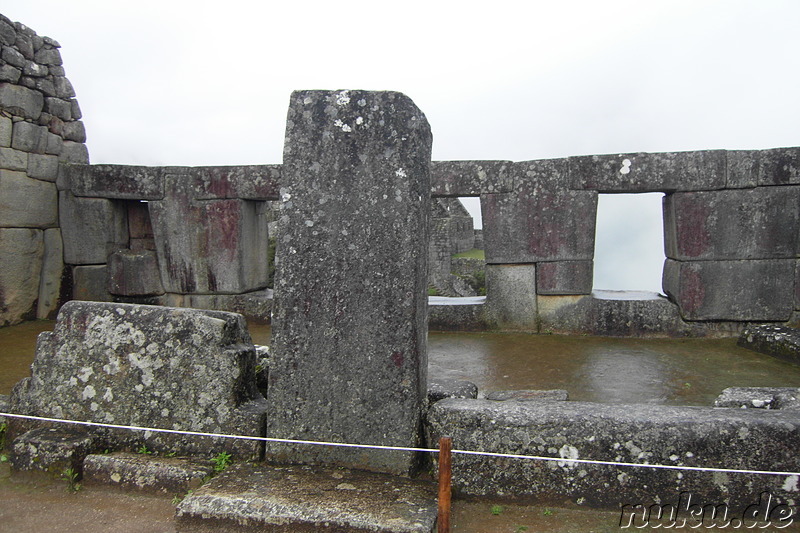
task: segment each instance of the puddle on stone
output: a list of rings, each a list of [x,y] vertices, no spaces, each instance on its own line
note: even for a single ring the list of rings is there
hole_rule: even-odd
[[[738,347],[735,339],[646,339],[469,332],[431,332],[429,336],[429,378],[465,379],[474,382],[479,388],[480,397],[494,390],[521,389],[566,389],[571,400],[610,403],[646,403],[672,405],[710,405],[724,388],[734,386],[800,387],[800,366]],[[38,332],[52,330],[54,321],[37,321],[0,329],[0,394],[8,394],[15,383],[29,374]],[[269,345],[271,333],[269,325],[249,324],[253,343]]]

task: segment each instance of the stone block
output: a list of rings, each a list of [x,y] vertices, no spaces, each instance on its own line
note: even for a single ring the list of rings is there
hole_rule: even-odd
[[[795,185],[800,184],[800,148],[794,147],[763,150],[740,150],[728,152],[728,176],[727,187],[732,188],[749,188],[759,186],[788,185]]]
[[[752,474],[687,471],[585,464],[573,460],[589,460],[734,469],[798,472],[800,467],[796,446],[800,438],[800,418],[796,411],[657,406],[643,404],[621,405],[580,402],[505,402],[447,399],[432,405],[427,420],[428,442],[435,442],[443,435],[452,436],[454,449],[552,457],[553,461],[509,460],[471,455],[454,454],[452,460],[452,484],[454,494],[474,497],[535,498],[540,502],[569,500],[592,507],[607,507],[619,510],[625,504],[676,501],[682,492],[690,492],[707,503],[727,502],[737,512],[759,501],[760,492],[767,491],[778,501],[795,500],[794,476],[760,476],[755,484]]]
[[[14,115],[33,120],[37,120],[41,114],[44,106],[44,96],[39,92],[22,86],[9,83],[0,83],[0,108]]]
[[[60,155],[63,149],[64,143],[63,139],[61,137],[50,132],[46,134],[47,141],[46,142],[45,153],[49,155]]]
[[[433,161],[431,165],[431,173],[432,197],[453,197],[478,196],[482,194],[512,192],[514,188],[514,177],[511,168],[512,163],[508,161]]]
[[[514,193],[485,194],[481,196],[484,238],[487,263],[530,263],[542,261],[584,260],[589,261],[593,260],[597,201],[597,193],[590,191],[576,191],[567,189],[567,165],[565,159],[514,163],[511,169],[520,188]]]
[[[9,82],[12,84],[16,84],[19,80],[22,74],[21,70],[8,64],[2,64],[0,67],[0,82]]]
[[[28,178],[25,173],[16,171],[0,170],[0,227],[25,227],[44,228],[53,227],[58,224],[57,218],[58,208],[57,192],[54,184]]]
[[[280,533],[333,531],[338,532],[431,533],[435,527],[437,508],[434,484],[341,468],[277,467],[260,464],[253,465],[240,463],[232,466],[184,499],[178,506],[176,513],[178,532],[239,531],[244,523],[248,530]]]
[[[144,251],[120,250],[110,255],[108,265],[109,269],[108,292],[115,295],[130,296],[150,296],[163,294],[164,290],[161,282],[157,257],[154,251]]]
[[[59,216],[64,246],[64,259],[67,264],[76,265],[105,264],[110,254],[120,248],[126,248],[128,240],[126,209],[124,205],[105,199],[76,197],[68,192],[60,192],[59,197]]]
[[[88,150],[85,144],[71,141],[63,141],[62,147],[58,155],[61,162],[80,165],[89,165],[89,157]]]
[[[83,481],[85,486],[111,486],[130,491],[182,495],[201,486],[205,478],[211,477],[215,473],[213,461],[189,458],[166,457],[120,452],[108,454],[91,454],[86,457],[83,466]]]
[[[430,330],[445,331],[484,331],[487,327],[485,312],[486,296],[478,297],[429,297],[428,320]]]
[[[30,376],[15,386],[11,396],[11,407],[16,413],[153,428],[258,436],[263,436],[265,401],[255,388],[256,355],[243,317],[231,313],[109,303],[69,301],[61,308],[53,331],[40,334]],[[221,439],[156,432],[135,432],[98,428],[110,449],[146,445],[149,450],[166,453],[209,455],[224,451],[245,459],[257,458],[263,445],[254,441]]]
[[[393,92],[341,91],[298,91],[291,96],[284,155],[273,317],[268,436],[413,447],[421,444],[420,420],[426,400],[427,342],[427,260],[431,134],[425,115],[404,95]],[[333,463],[396,474],[409,474],[418,462],[414,452],[268,445],[268,455],[278,461]]]
[[[63,252],[63,245],[60,228],[52,228],[44,231],[44,247],[37,308],[37,319],[54,319],[58,308],[61,289],[61,284],[64,271]]]
[[[63,63],[59,50],[55,48],[45,47],[35,52],[34,61],[43,65],[62,65]]]
[[[27,160],[28,164],[27,169],[27,173],[29,177],[50,182],[55,183],[58,176],[59,166],[58,156],[52,155],[29,154]]]
[[[800,405],[800,389],[796,388],[774,387],[731,387],[723,390],[721,394],[714,400],[714,407],[752,409],[793,409]]]
[[[470,381],[453,379],[428,379],[428,390],[427,395],[429,404],[448,398],[476,399],[478,394],[478,387]]]
[[[0,115],[0,147],[10,147],[11,145],[12,134],[13,126],[12,120],[10,118]]]
[[[36,318],[36,303],[39,296],[40,275],[42,268],[42,258],[44,253],[43,232],[35,229],[0,228],[0,326],[11,325]]]
[[[72,299],[84,301],[107,302],[113,301],[113,297],[108,291],[108,270],[106,265],[89,265],[85,266],[74,266],[71,271],[72,275]]]
[[[64,121],[68,121],[73,120],[72,111],[72,106],[70,101],[65,100],[58,98],[48,97],[44,99],[44,111],[53,115]]]
[[[13,23],[8,19],[4,17],[0,20],[0,42],[4,45],[11,45],[15,44],[17,37],[16,31],[14,30]]]
[[[753,189],[684,193],[675,193],[664,197],[664,225],[666,254],[669,258],[683,261],[698,260],[777,259],[797,257],[800,232],[800,187],[761,187]]]
[[[71,191],[75,196],[139,200],[156,200],[164,198],[164,188],[163,179],[164,167],[152,167],[102,164],[103,165],[70,165],[63,168],[64,180],[71,184]]]
[[[20,171],[26,171],[28,167],[28,153],[17,149],[0,147],[0,168],[7,170]]]
[[[25,121],[20,121],[13,124],[12,139],[12,148],[26,152],[35,153],[45,153],[47,144],[47,128],[43,126],[39,126]]]
[[[569,157],[569,186],[574,189],[583,190],[592,190],[603,193],[631,193],[718,190],[726,187],[727,158],[725,150],[709,150],[705,151],[648,153]]]
[[[73,141],[78,143],[82,143],[86,142],[86,133],[84,124],[80,121],[70,121],[64,123],[63,134],[63,138],[68,141]]]
[[[752,350],[779,358],[800,365],[800,329],[770,324],[751,324],[746,327],[739,337],[738,345]]]
[[[281,175],[281,165],[256,165],[252,166],[204,167],[195,167],[187,169],[193,180],[195,191],[193,196],[197,199],[216,199],[237,198],[251,200],[278,200]]]
[[[66,77],[60,76],[56,76],[53,81],[55,90],[53,95],[59,98],[66,99],[72,98],[76,96],[74,89],[70,81]]]
[[[83,428],[62,427],[44,427],[32,430],[16,438],[12,444],[11,464],[14,469],[20,471],[42,471],[60,479],[64,475],[66,470],[70,469],[77,474],[77,480],[81,477],[83,461],[100,443],[97,436]]]
[[[564,401],[568,400],[568,391],[561,389],[554,389],[550,390],[513,390],[493,391],[486,395],[486,400],[499,401]]]
[[[191,185],[184,175],[166,175],[167,192],[164,200],[152,201],[148,204],[158,256],[162,282],[167,292],[182,293],[242,293],[265,288],[268,280],[268,247],[267,222],[257,202],[234,199],[224,200],[191,201]]]
[[[795,260],[696,261],[682,262],[666,259],[663,280],[664,292],[678,305],[682,317],[686,320],[780,321],[788,321],[794,308],[794,294],[788,288],[794,285]]]
[[[537,331],[537,323],[536,266],[532,264],[487,265],[486,270],[487,298],[486,303],[486,320],[492,327],[503,330]]]
[[[593,261],[558,261],[556,262],[541,262],[537,264],[537,294],[550,295],[572,295],[591,294],[593,285]]]

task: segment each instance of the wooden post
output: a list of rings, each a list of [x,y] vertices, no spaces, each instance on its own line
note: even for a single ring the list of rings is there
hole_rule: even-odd
[[[439,443],[439,480],[438,503],[437,533],[450,533],[450,528],[451,487],[451,459],[452,439],[449,437],[441,437]]]

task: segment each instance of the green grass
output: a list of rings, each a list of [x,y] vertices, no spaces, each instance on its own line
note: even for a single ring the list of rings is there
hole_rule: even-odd
[[[485,254],[484,250],[477,249],[473,249],[468,251],[452,255],[453,258],[465,258],[478,259],[485,260]]]

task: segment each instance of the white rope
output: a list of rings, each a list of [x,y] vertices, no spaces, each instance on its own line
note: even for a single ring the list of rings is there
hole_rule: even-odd
[[[346,443],[265,437],[201,432],[143,427],[70,420],[0,412],[0,417],[4,417],[33,420],[44,422],[51,422],[117,429],[207,437],[258,441],[280,443],[370,449],[396,451],[406,451],[428,453],[438,453],[439,449]],[[642,468],[676,470],[732,473],[789,476],[800,476],[800,472],[734,469],[711,467],[702,467],[623,462],[526,455],[452,449],[453,454],[546,461],[562,463],[570,466],[574,463],[585,464]]]

